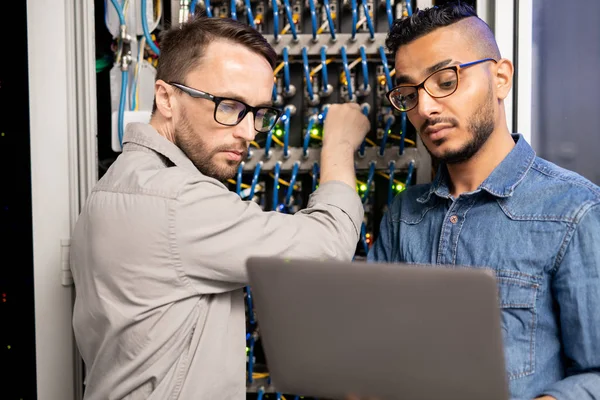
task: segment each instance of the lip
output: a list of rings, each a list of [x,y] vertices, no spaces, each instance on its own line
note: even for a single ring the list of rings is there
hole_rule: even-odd
[[[436,141],[446,137],[453,128],[453,126],[435,126],[431,127],[428,127],[424,132],[432,141]]]
[[[227,150],[222,152],[225,153],[228,159],[234,161],[241,161],[244,155],[244,151],[231,150]]]

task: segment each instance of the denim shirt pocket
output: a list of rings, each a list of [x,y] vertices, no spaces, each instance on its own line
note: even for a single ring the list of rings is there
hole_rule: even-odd
[[[501,312],[501,323],[504,341],[506,368],[509,380],[518,379],[535,373],[535,342],[537,322],[536,303],[537,293],[540,285],[538,279],[534,276],[515,271],[503,270],[496,270]]]

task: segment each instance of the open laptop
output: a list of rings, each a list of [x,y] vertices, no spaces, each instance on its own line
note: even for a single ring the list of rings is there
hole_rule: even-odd
[[[412,265],[268,258],[252,258],[246,261],[262,343],[273,384],[279,392],[330,399],[343,399],[350,393],[379,400],[433,400],[442,399],[471,400],[505,400],[509,399],[496,283],[493,273],[483,270]]]

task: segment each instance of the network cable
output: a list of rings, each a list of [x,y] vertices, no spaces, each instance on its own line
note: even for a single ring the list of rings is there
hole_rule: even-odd
[[[262,168],[263,163],[264,162],[260,161],[256,164],[255,168],[252,181],[251,186],[249,197],[250,200],[252,200],[254,196],[260,173]]]
[[[366,189],[363,194],[362,199],[363,204],[367,202],[369,194],[373,181],[375,173],[375,169],[376,165],[375,161],[371,161],[369,166],[368,179],[367,177]]]
[[[335,41],[336,39],[335,29],[332,16],[331,14],[331,10],[329,2],[329,0],[323,0],[324,5],[326,13],[327,19],[332,40]]]
[[[290,181],[286,194],[285,200],[285,204],[288,208],[290,205],[291,199],[294,188],[296,181],[300,164],[299,160],[294,163]]]
[[[289,95],[291,91],[290,86],[290,77],[289,56],[289,51],[288,47],[284,47],[282,52],[284,67],[283,66],[284,72],[284,92]],[[273,2],[276,3],[276,0]]]
[[[313,41],[316,42],[317,40],[317,28],[318,30],[315,4],[315,0],[309,0],[309,5],[311,17],[311,21],[312,31]],[[272,0],[275,1],[277,0]]]
[[[247,13],[247,17],[249,22],[249,25],[254,29],[256,29],[256,27],[253,15],[251,4],[250,0],[245,0],[245,4]]]
[[[385,1],[386,7],[386,11],[388,22],[389,28],[392,28],[393,22],[394,21],[392,9],[391,0],[387,0]]]
[[[363,79],[363,91],[366,95],[369,89],[369,77],[367,59],[365,47],[361,44],[359,51],[360,49],[361,60]]]
[[[385,151],[388,136],[390,132],[391,126],[394,122],[394,118],[392,114],[388,115],[385,121],[385,124],[380,146],[379,153],[380,156],[383,156]]]
[[[244,162],[241,162],[238,167],[238,168],[236,176],[236,193],[239,195],[237,196],[241,196],[242,182],[242,176],[243,172]]]
[[[341,53],[344,72],[345,73],[346,83],[348,93],[348,97],[350,101],[353,101],[353,94],[351,80],[350,70],[348,64],[347,54],[345,46],[341,46]]]
[[[408,167],[407,176],[405,182],[405,187],[407,187],[409,186],[412,179],[412,177],[414,169],[414,161],[411,160]]]
[[[330,92],[329,88],[328,77],[327,66],[326,47],[322,46],[320,51],[321,61],[322,82],[323,88],[323,93],[326,94]]]
[[[351,0],[351,7],[352,23],[352,27],[351,40],[354,41],[356,40],[357,27],[358,23],[358,18],[357,13],[358,15],[357,6],[357,1],[355,0]]]
[[[279,42],[279,17],[278,4],[278,0],[274,0],[272,1],[273,13],[273,24],[274,28],[273,33],[274,31],[274,37],[276,42]]]
[[[306,84],[307,92],[310,100],[312,103],[315,99],[314,98],[314,93],[312,85],[309,66],[308,61],[307,48],[303,46],[302,50],[303,66]]]
[[[384,47],[380,46],[379,48],[380,56],[382,60],[382,64],[384,71],[387,88],[388,92],[389,91],[393,89],[393,84],[386,56]]]
[[[279,161],[275,164],[274,171],[274,182],[273,186],[272,203],[272,210],[276,211],[278,210],[279,200],[279,194],[278,196],[279,190],[279,184],[281,165],[281,161]]]
[[[318,162],[314,162],[312,170],[312,191],[313,193],[316,189],[318,184],[319,178],[319,166]]]
[[[396,161],[392,160],[389,165],[389,176],[388,197],[388,206],[390,206],[394,197],[394,189],[395,185],[394,181],[395,167],[395,162]]]
[[[284,0],[284,6],[290,28],[294,41],[298,40],[297,36],[297,32],[295,22],[293,18],[291,6],[289,0]],[[276,0],[272,1],[276,3]]]
[[[152,39],[150,35],[146,13],[146,4],[147,0],[141,0],[141,16],[143,32],[147,42],[153,52],[158,56],[160,55],[160,51]]]
[[[365,15],[365,17],[367,21],[367,26],[369,30],[370,38],[372,40],[374,40],[374,28],[371,16],[368,9],[367,0],[362,0],[362,5]]]
[[[401,136],[399,146],[399,155],[402,155],[404,152],[406,138],[407,122],[407,117],[406,112],[402,112],[401,115]]]
[[[308,156],[308,149],[310,141],[311,136],[311,132],[313,128],[316,118],[315,116],[310,116],[308,120],[306,131],[306,132],[303,139],[303,155],[306,159]]]
[[[289,153],[289,143],[290,129],[291,107],[287,106],[285,109],[284,114],[281,118],[284,124],[284,139],[283,154],[284,158],[288,158],[290,154]]]

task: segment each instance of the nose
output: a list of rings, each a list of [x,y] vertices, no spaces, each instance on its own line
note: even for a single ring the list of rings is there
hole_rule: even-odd
[[[257,132],[254,128],[254,115],[252,112],[248,112],[239,124],[234,127],[233,136],[237,138],[240,138],[248,142],[253,141],[255,138]]]
[[[432,97],[424,88],[420,88],[418,92],[418,103],[416,107],[418,115],[422,118],[427,119],[433,116],[441,113],[441,105],[436,98]]]

